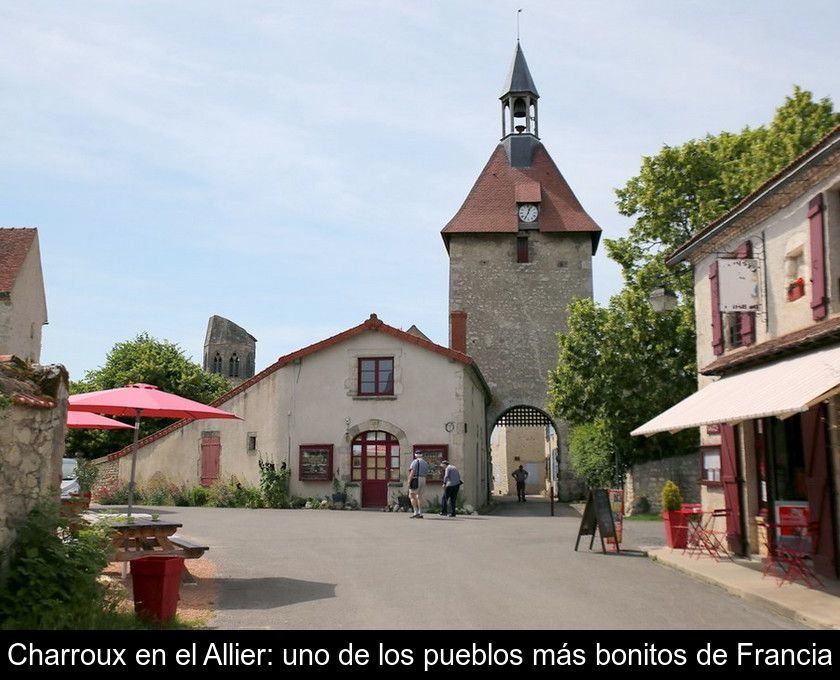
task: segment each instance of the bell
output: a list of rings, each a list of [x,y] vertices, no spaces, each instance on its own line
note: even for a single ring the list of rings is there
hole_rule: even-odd
[[[526,117],[527,113],[526,105],[524,99],[519,98],[514,101],[513,114],[514,118]]]

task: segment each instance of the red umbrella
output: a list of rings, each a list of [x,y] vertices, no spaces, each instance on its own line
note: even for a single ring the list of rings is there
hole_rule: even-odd
[[[66,423],[68,428],[81,429],[133,429],[132,426],[113,419],[86,412],[72,411],[68,410]]]
[[[131,515],[134,497],[136,458],[138,444],[140,420],[142,416],[149,417],[201,419],[222,418],[229,419],[238,418],[234,414],[181,397],[161,390],[155,386],[146,384],[133,384],[120,388],[69,396],[68,411],[80,411],[117,416],[135,416],[135,427],[130,478],[127,516]]]

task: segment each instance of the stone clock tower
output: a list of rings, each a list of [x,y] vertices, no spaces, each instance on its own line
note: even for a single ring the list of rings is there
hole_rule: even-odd
[[[567,331],[567,307],[575,298],[592,298],[592,259],[602,230],[584,210],[539,138],[538,93],[519,42],[500,97],[502,137],[460,209],[441,232],[450,258],[449,301],[451,346],[475,358],[492,391],[493,401],[488,410],[487,435],[495,425],[535,428],[553,424],[557,432],[560,468],[559,497],[575,497],[582,489],[568,469],[567,429],[564,423],[553,423],[547,414],[547,377],[558,357],[556,333]]]

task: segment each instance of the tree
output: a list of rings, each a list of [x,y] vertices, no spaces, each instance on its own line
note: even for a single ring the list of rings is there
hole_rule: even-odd
[[[779,170],[813,145],[840,121],[840,113],[834,113],[831,99],[825,98],[815,103],[812,93],[795,86],[793,92],[778,109],[769,127],[745,128],[739,133],[724,132],[688,142],[678,147],[664,146],[656,156],[643,158],[640,173],[616,191],[619,213],[635,220],[626,237],[605,241],[609,257],[621,265],[626,283],[648,290],[665,281],[687,298],[692,296],[692,280],[688,266],[684,264],[671,272],[663,265],[666,256],[713,220],[731,208]]]
[[[230,389],[230,382],[221,375],[205,373],[200,366],[187,357],[177,344],[158,340],[145,333],[141,333],[132,340],[117,343],[107,355],[104,366],[86,373],[81,381],[70,383],[70,394],[117,388],[134,383],[145,383],[154,385],[165,391],[206,404],[216,399]],[[126,430],[112,431],[79,429],[67,431],[66,449],[88,458],[94,458],[111,453],[131,443],[133,432]],[[146,436],[172,422],[172,419],[142,419],[140,437]],[[128,422],[133,425],[133,419],[123,419]]]
[[[595,470],[600,476],[604,469],[616,470],[616,455],[620,474],[635,462],[689,451],[697,442],[696,431],[677,436],[661,435],[648,439],[631,437],[630,431],[696,389],[693,318],[685,305],[666,313],[655,313],[648,303],[644,293],[633,287],[628,287],[612,298],[606,309],[587,299],[576,300],[570,307],[568,333],[559,336],[559,356],[557,368],[549,376],[550,412],[573,425],[590,425],[583,432],[592,435],[597,442],[584,447],[584,436],[570,439],[572,461],[585,458],[588,462],[579,469]],[[596,462],[597,452],[606,460]]]
[[[811,93],[796,87],[778,110],[769,127],[745,128],[739,133],[724,132],[689,141],[678,147],[664,146],[656,156],[643,158],[641,172],[616,191],[619,213],[635,219],[626,237],[606,241],[608,255],[621,265],[626,287],[604,308],[584,299],[570,306],[569,331],[559,337],[559,364],[550,376],[550,409],[554,415],[575,425],[590,424],[589,430],[579,430],[596,440],[585,446],[583,435],[571,439],[572,459],[583,457],[597,475],[614,464],[616,451],[619,456],[619,466],[690,450],[697,440],[696,430],[674,436],[660,435],[647,439],[629,437],[630,431],[696,390],[693,277],[686,262],[670,270],[665,264],[668,254],[730,208],[815,143],[840,121],[829,98],[814,101]],[[680,306],[672,312],[656,315],[646,300],[647,291],[665,285],[680,293]]]

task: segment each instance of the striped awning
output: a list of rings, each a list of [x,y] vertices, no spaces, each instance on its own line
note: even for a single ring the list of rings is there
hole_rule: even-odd
[[[779,361],[723,378],[703,388],[631,432],[634,436],[655,434],[661,432],[675,432],[692,427],[722,423],[734,424],[749,420],[772,416],[783,418],[806,411],[815,404],[840,392],[840,346],[834,346]]]

